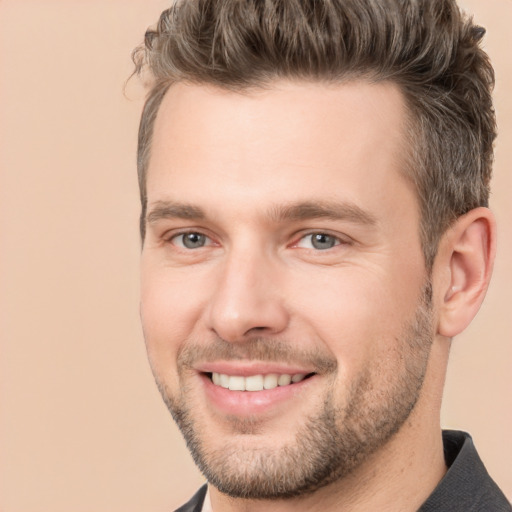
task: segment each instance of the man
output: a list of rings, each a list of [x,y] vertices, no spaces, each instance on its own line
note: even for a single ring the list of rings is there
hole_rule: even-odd
[[[467,433],[441,432],[439,414],[451,339],[466,327],[479,309],[490,279],[495,251],[495,224],[488,202],[495,124],[491,98],[493,70],[479,44],[484,32],[461,13],[453,0],[185,0],[165,11],[134,57],[138,72],[147,71],[152,84],[142,117],[139,136],[138,165],[142,205],[141,230],[143,240],[141,316],[150,363],[160,391],[208,483],[182,510],[238,511],[339,510],[349,511],[512,510],[509,503],[485,470]]]

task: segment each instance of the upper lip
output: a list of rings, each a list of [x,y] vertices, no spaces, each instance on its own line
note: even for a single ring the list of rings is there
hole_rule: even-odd
[[[316,373],[312,369],[301,366],[295,366],[289,363],[267,362],[234,362],[219,361],[215,362],[206,362],[196,366],[197,371],[203,373],[218,373],[233,376],[243,376],[275,374],[287,374],[291,375]]]

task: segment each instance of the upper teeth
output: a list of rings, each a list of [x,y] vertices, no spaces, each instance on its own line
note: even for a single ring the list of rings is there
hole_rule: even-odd
[[[291,383],[296,383],[301,381],[305,378],[306,374],[280,374],[254,375],[246,377],[240,376],[233,376],[212,372],[212,380],[214,384],[233,391],[259,391],[273,389],[279,386],[285,386]]]

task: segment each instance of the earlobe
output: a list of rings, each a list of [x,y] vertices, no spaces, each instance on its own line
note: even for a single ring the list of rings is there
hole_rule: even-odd
[[[490,210],[482,207],[474,209],[459,218],[450,229],[446,232],[441,241],[438,254],[440,260],[436,262],[436,270],[444,276],[441,283],[441,300],[439,304],[439,313],[438,334],[450,338],[460,333],[467,327],[478,311],[486,293],[491,277],[496,247],[496,229],[494,217]]]

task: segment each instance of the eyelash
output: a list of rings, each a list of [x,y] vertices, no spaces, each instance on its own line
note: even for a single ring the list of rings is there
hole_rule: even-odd
[[[318,231],[318,232],[307,233],[301,237],[295,245],[295,247],[302,247],[307,249],[311,249],[319,251],[323,251],[331,249],[342,244],[343,242],[340,238],[334,235],[327,233]],[[326,242],[322,242],[321,238],[327,239],[327,243],[328,247],[315,247],[315,243],[321,244]],[[309,239],[309,244],[313,247],[304,247],[304,242]],[[329,243],[331,241],[332,245]]]
[[[187,235],[197,235],[200,237],[204,237],[205,240],[212,242],[212,239],[207,235],[199,231],[189,230],[173,234],[172,236],[168,237],[166,241],[178,247],[183,250],[194,250],[194,248],[186,247],[184,241],[184,237]],[[202,248],[206,246],[212,245],[214,244],[210,243],[197,247],[198,248]],[[181,238],[182,242],[178,245],[174,241]]]
[[[291,247],[300,247],[317,252],[322,252],[327,251],[341,245],[349,245],[350,241],[324,231],[314,231],[302,235]],[[166,241],[174,245],[183,250],[189,251],[206,247],[213,245],[211,237],[199,231],[189,230],[173,234],[172,236],[168,237]],[[196,247],[186,247],[184,237],[188,235],[196,235],[204,238],[205,243]],[[321,248],[314,246],[314,236],[328,238],[333,242],[333,246]],[[302,242],[309,238],[310,242],[313,247],[308,247],[300,246]],[[175,241],[181,238],[181,243],[177,244]],[[322,243],[320,240],[318,243]]]

